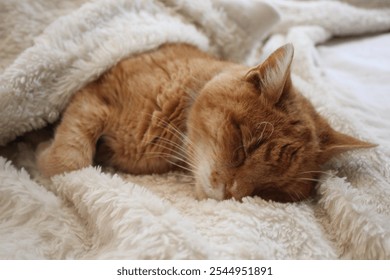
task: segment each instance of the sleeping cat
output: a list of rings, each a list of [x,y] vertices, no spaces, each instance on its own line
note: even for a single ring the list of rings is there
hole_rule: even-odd
[[[293,57],[293,46],[288,44],[276,50],[262,64],[253,68],[216,59],[192,46],[184,44],[166,44],[157,49],[123,60],[99,78],[75,94],[64,112],[52,142],[40,147],[37,160],[41,174],[49,176],[86,167],[94,163],[110,166],[122,171],[134,174],[162,173],[178,168],[190,171],[195,179],[196,191],[199,198],[213,198],[219,200],[233,198],[239,200],[246,196],[258,195],[265,199],[285,202],[302,200],[310,196],[321,173],[321,165],[335,155],[352,149],[373,147],[373,145],[337,132],[317,113],[309,102],[294,89],[290,75],[290,68]]]

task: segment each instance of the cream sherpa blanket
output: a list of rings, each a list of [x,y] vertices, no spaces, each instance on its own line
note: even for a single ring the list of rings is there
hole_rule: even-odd
[[[259,198],[245,198],[242,203],[232,200],[219,202],[212,200],[197,201],[189,179],[176,172],[164,175],[134,176],[91,167],[45,180],[36,172],[33,147],[27,142],[9,142],[18,136],[57,120],[70,95],[124,57],[154,48],[165,42],[188,42],[219,56],[254,65],[277,47],[286,42],[292,42],[296,48],[293,69],[293,78],[296,85],[330,121],[335,128],[373,142],[386,143],[369,131],[373,124],[368,113],[355,100],[346,100],[323,79],[321,66],[318,62],[316,46],[335,36],[359,35],[390,30],[390,8],[386,1],[370,1],[369,5],[363,1],[272,1],[273,5],[279,12],[282,20],[271,30],[279,15],[269,6],[256,0],[183,1],[179,0],[108,0],[86,1],[34,0],[14,1],[0,0],[0,140],[4,157],[0,157],[0,259],[94,259],[98,258],[155,259],[263,259],[390,258],[390,156],[389,147],[384,145],[372,150],[349,153],[329,162],[330,173],[323,176],[316,199],[299,203],[285,204],[264,201]],[[342,110],[347,106],[360,110],[362,118],[357,119]],[[261,41],[267,32],[271,32],[269,40]]]

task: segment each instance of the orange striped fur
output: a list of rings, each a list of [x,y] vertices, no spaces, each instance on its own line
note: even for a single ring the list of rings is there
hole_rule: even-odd
[[[296,201],[309,197],[321,173],[321,165],[335,155],[351,149],[372,147],[373,145],[340,133],[332,129],[307,100],[294,89],[290,75],[290,67],[293,56],[293,46],[289,45],[281,47],[259,66],[252,68],[216,59],[189,45],[183,44],[169,44],[155,50],[123,60],[99,78],[75,94],[64,112],[52,142],[41,145],[38,152],[38,167],[46,177],[96,164],[111,166],[121,171],[136,174],[162,173],[179,168],[188,171],[194,176],[197,194],[200,198],[207,197],[217,199],[240,198],[257,194],[264,198],[283,202]]]

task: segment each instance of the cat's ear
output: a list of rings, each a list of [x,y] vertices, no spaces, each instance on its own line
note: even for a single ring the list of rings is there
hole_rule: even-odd
[[[261,93],[267,100],[273,104],[277,104],[281,99],[284,94],[287,94],[291,86],[291,76],[290,69],[294,52],[293,44],[286,44],[275,51],[261,64],[249,70],[245,77],[246,81],[252,83]]]
[[[333,157],[338,155],[344,152],[357,149],[368,148],[372,148],[378,145],[374,144],[360,140],[342,133],[336,131],[329,127],[324,131],[323,131],[319,137],[320,141],[320,153],[318,159],[318,163],[322,164],[329,160]]]

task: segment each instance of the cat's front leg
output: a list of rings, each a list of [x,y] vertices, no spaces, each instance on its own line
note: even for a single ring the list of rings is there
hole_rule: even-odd
[[[61,122],[57,128],[55,134],[54,139],[50,142],[43,143],[38,147],[36,156],[38,169],[44,177],[50,177],[59,174],[83,168],[92,164],[96,149],[96,142],[104,131],[105,126],[105,122],[107,118],[107,108],[89,91],[86,89],[77,93],[71,101],[68,107],[65,111]]]
[[[91,144],[85,145],[80,146],[75,142],[71,144],[60,141],[54,140],[42,143],[38,146],[36,154],[37,154],[37,165],[40,173],[46,177],[50,177],[59,174],[83,168],[88,166],[92,164],[92,157],[94,152],[94,148]],[[81,141],[76,141],[79,143]]]

